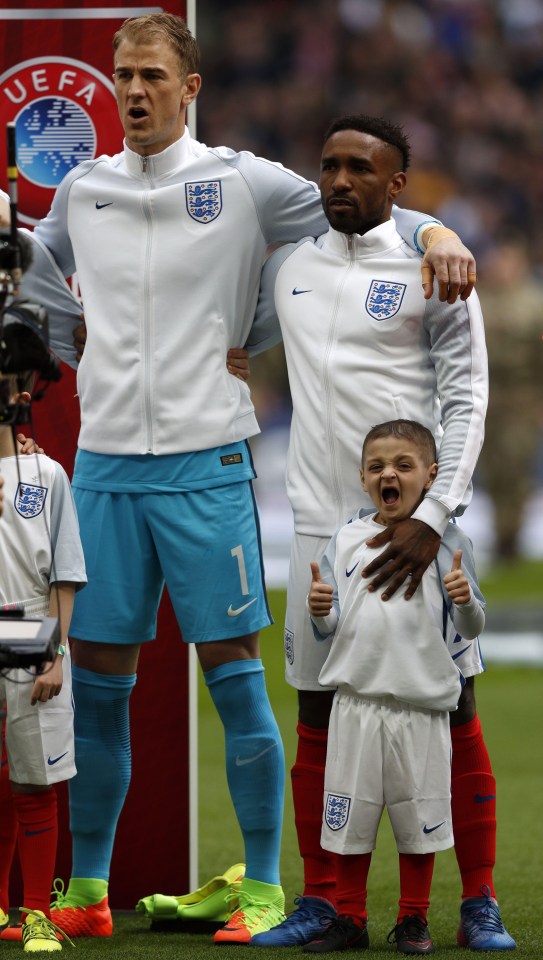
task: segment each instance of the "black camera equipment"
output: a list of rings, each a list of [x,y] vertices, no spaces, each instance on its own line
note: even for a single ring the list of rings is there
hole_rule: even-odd
[[[0,374],[14,374],[22,377],[33,372],[43,381],[58,381],[61,377],[58,360],[49,352],[48,324],[47,313],[42,306],[11,298],[17,295],[22,276],[32,261],[32,242],[16,229],[17,213],[17,178],[15,124],[10,122],[7,128],[8,176],[11,223],[10,231],[0,231]],[[53,661],[57,652],[60,635],[58,619],[49,617],[26,618],[22,607],[10,605],[0,609],[0,669],[18,667],[39,666],[46,661]],[[0,376],[0,425],[30,423],[30,406],[11,403],[11,384]]]
[[[57,653],[59,640],[59,621],[55,618],[48,617],[38,618],[25,618],[23,608],[14,606],[0,609],[0,669],[20,667],[38,666],[45,662],[53,661]]]
[[[9,123],[8,128],[8,177],[10,201],[11,230],[0,230],[0,373],[22,375],[34,371],[40,381],[58,381],[61,377],[59,362],[49,351],[48,319],[46,310],[41,306],[19,299],[11,299],[17,294],[22,275],[32,262],[32,242],[16,228],[17,208],[17,174],[14,123]],[[6,388],[0,391],[0,423],[28,422],[29,408],[10,406],[6,399]]]

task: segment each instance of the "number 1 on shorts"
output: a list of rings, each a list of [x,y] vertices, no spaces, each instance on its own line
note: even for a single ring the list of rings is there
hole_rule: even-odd
[[[250,591],[249,591],[244,557],[242,544],[241,544],[231,549],[231,555],[237,559],[240,579],[241,591],[242,595],[248,595]]]

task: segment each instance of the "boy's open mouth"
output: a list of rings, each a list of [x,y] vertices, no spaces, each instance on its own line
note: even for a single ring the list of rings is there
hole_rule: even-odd
[[[399,492],[396,488],[392,487],[383,487],[381,493],[382,498],[385,504],[390,505],[395,503],[399,498]]]

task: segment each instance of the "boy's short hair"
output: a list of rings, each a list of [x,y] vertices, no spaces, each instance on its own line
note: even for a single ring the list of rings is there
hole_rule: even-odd
[[[398,439],[409,440],[418,447],[426,462],[430,465],[437,461],[437,453],[435,439],[430,430],[417,421],[402,419],[396,419],[373,426],[365,437],[362,450],[362,466],[368,443],[374,440],[392,436]]]

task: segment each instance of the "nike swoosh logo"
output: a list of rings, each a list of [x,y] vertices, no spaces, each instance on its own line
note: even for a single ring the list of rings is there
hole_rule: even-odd
[[[479,794],[476,794],[474,798],[476,803],[483,803],[491,800],[496,799],[496,795],[485,795],[483,796]]]
[[[97,200],[96,205],[96,209],[99,210],[110,205],[114,202],[99,203]]]
[[[423,828],[423,832],[426,834],[429,834],[433,832],[438,829],[446,823],[446,819],[435,826],[429,827],[425,825]]]
[[[48,827],[35,830],[31,830],[25,829],[25,836],[32,836],[44,833],[54,829],[53,825]]]
[[[470,644],[461,650],[454,654],[452,656],[453,661],[457,659],[459,657],[466,651],[470,649],[471,645],[471,642]]]
[[[355,565],[350,571],[346,569],[346,577],[349,578],[352,574],[358,565],[359,564],[359,560]]]
[[[227,611],[228,616],[234,617],[239,615],[243,612],[257,600],[256,596],[250,601],[242,606],[238,608],[234,609],[230,603],[230,605]]]
[[[6,759],[4,760],[2,760],[0,764],[0,768],[2,768],[8,764],[8,760]]]
[[[68,754],[67,750],[65,753],[53,759],[52,760],[50,756],[47,761],[48,765],[53,765],[60,761],[60,760]]]
[[[254,762],[270,751],[274,749],[276,745],[272,744],[267,747],[257,754],[251,757],[245,758],[240,758],[238,754],[236,757],[235,763],[237,767],[240,767]]]
[[[292,292],[292,295],[298,295],[310,292],[312,292],[312,290],[299,290],[296,288],[294,288]]]

